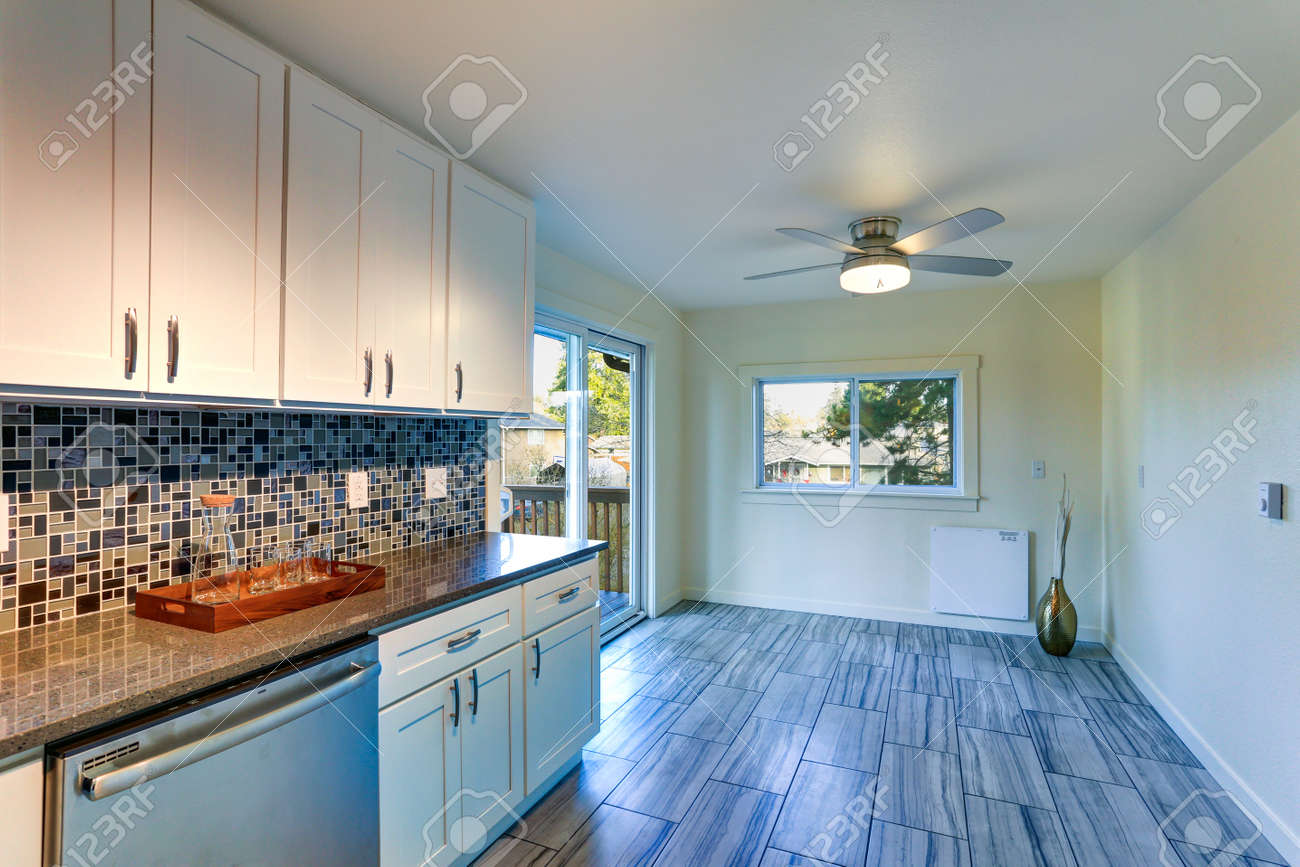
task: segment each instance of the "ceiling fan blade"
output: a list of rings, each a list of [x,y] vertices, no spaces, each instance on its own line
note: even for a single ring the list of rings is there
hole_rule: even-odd
[[[837,239],[809,230],[800,228],[778,228],[776,231],[792,238],[805,241],[843,253],[850,254],[859,254],[863,251]]]
[[[985,208],[976,208],[942,221],[905,237],[892,244],[890,248],[909,256],[964,238],[1004,222],[1004,217],[996,212]]]
[[[976,276],[996,276],[1006,272],[1012,265],[1012,261],[981,258],[938,255],[914,255],[907,258],[911,268],[925,271]]]
[[[839,268],[842,264],[840,261],[827,264],[803,267],[779,271],[746,276],[744,280],[754,280],[765,279],[831,268]]]

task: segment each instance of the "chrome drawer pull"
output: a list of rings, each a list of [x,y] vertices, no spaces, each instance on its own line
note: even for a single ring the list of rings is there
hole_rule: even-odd
[[[574,586],[567,590],[557,596],[557,601],[562,602],[568,601],[578,595],[580,591],[580,586]]]
[[[472,642],[477,639],[481,633],[481,629],[476,628],[471,630],[459,637],[448,641],[447,646],[448,650],[456,650]]]

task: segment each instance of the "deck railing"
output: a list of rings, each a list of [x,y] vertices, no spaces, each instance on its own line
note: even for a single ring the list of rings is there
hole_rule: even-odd
[[[630,490],[625,487],[591,487],[588,491],[588,537],[609,542],[610,548],[598,556],[598,580],[599,590],[626,593],[631,577],[630,547],[631,529]],[[514,506],[510,517],[503,522],[502,531],[537,535],[563,535],[565,520],[565,490],[562,485],[505,485],[512,494]]]

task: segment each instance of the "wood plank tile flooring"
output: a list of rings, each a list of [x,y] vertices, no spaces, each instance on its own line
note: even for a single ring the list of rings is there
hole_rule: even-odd
[[[475,863],[497,867],[581,865],[752,865],[762,867],[897,865],[1104,865],[1108,866],[1234,864],[1264,867],[1286,863],[1231,798],[1225,794],[1100,645],[1080,643],[1067,660],[1046,655],[1032,637],[686,601],[661,618],[643,623],[606,645],[602,658],[602,732],[587,745],[582,764]],[[1205,847],[1207,830],[1219,829],[1224,851]]]

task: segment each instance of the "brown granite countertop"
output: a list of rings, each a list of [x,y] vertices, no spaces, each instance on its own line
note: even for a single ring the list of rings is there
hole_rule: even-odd
[[[152,707],[291,658],[420,615],[427,614],[524,581],[538,573],[588,558],[609,546],[604,542],[497,533],[483,533],[364,559],[387,567],[385,588],[217,634],[210,634],[136,618],[130,609],[120,609],[0,636],[0,759]]]

